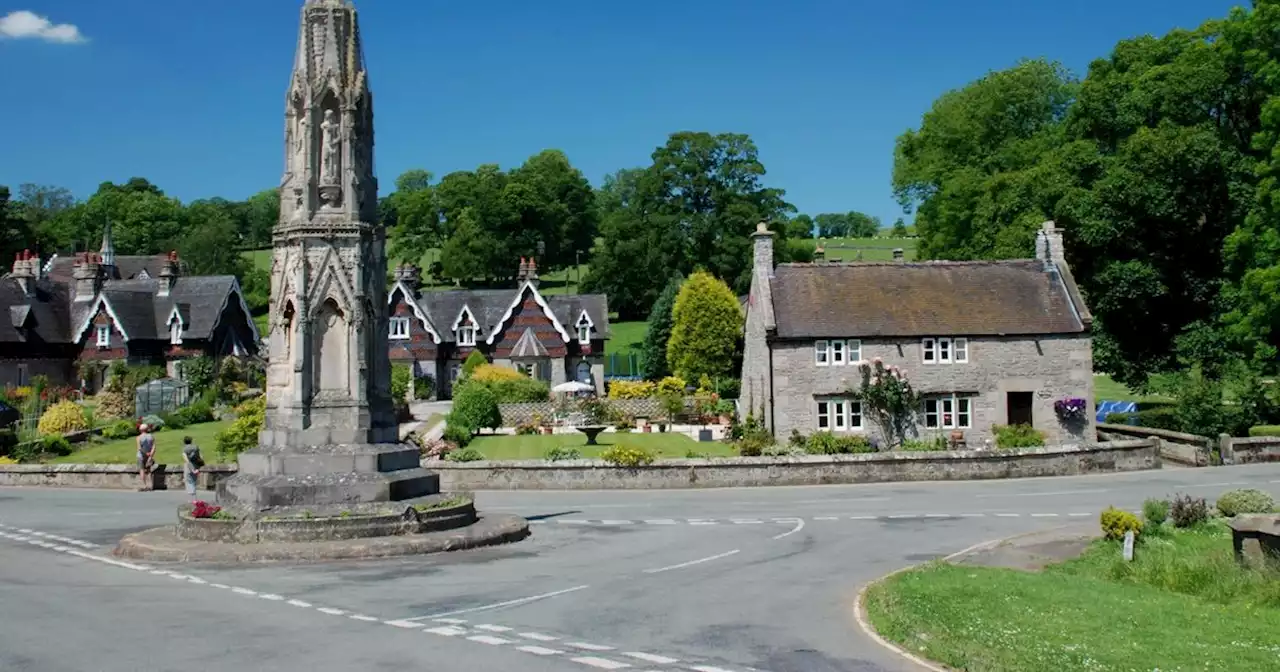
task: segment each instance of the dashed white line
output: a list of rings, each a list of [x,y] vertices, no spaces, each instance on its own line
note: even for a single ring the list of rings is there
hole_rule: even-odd
[[[316,608],[318,612],[330,615],[339,616],[345,615],[346,611],[339,609],[327,607]]]
[[[218,583],[210,583],[209,585],[214,588],[221,589],[230,589],[229,585]]]
[[[506,601],[488,605],[449,612],[428,616],[406,619],[404,620],[424,620],[429,619],[439,621],[444,617],[476,612],[523,604],[586,589],[590,585],[583,585],[533,596]]]
[[[954,517],[950,514],[925,514],[924,517],[927,518],[947,518]]]
[[[1070,517],[1088,517],[1094,515],[1094,514],[1082,512],[1075,512],[1066,514]]]
[[[623,652],[622,655],[653,663],[662,664],[672,664],[680,661],[678,659],[657,655],[640,652]]]
[[[614,647],[607,646],[584,642],[566,642],[565,645],[571,647],[591,651],[611,651]]]
[[[563,651],[534,645],[517,646],[516,649],[525,652],[543,656],[552,655],[558,655],[564,653]]]
[[[376,622],[380,620],[375,617],[359,614],[352,614],[348,615],[349,619],[358,621],[367,622]]]
[[[464,619],[448,618],[434,618],[433,621],[443,623],[455,625],[462,625],[467,623],[468,621]]]
[[[1058,517],[1058,513],[1031,513],[1031,517],[1035,518],[1048,517]]]
[[[1022,514],[1014,513],[998,513],[993,515],[997,517],[1018,517]]]
[[[622,669],[631,667],[629,664],[598,657],[578,657],[570,659],[575,662],[603,669],[611,670]]]
[[[588,520],[574,519],[558,519],[556,523],[568,525],[575,524],[589,524],[592,522]]]
[[[698,672],[732,672],[732,671],[717,667],[711,666],[692,666],[688,669]]]
[[[718,521],[711,519],[688,519],[688,524],[697,526],[699,525],[703,526],[708,525],[717,525]]]
[[[734,519],[730,521],[734,524],[742,525],[749,524],[763,524],[764,521],[755,519]]]
[[[877,516],[865,515],[861,515],[857,516],[850,516],[849,519],[852,520],[873,520],[877,519]]]
[[[642,522],[647,524],[658,525],[674,525],[678,523],[673,519],[647,519]]]
[[[262,593],[258,595],[259,598],[270,601],[283,601],[286,599],[284,597],[279,595],[266,593]]]
[[[739,553],[740,548],[724,553],[695,560],[659,568],[642,570],[647,574],[654,574],[704,563],[730,556]]]
[[[815,521],[832,521],[839,520],[839,516],[821,516],[817,517],[813,517]]]
[[[442,626],[438,627],[425,629],[425,632],[450,637],[461,635],[467,633],[466,629],[455,626]]]
[[[918,514],[893,514],[886,517],[892,519],[908,519],[920,517]]]
[[[423,627],[422,624],[403,620],[387,620],[382,623],[395,627],[406,629],[414,629]]]
[[[312,604],[301,600],[295,599],[289,599],[286,603],[292,606],[303,608],[312,608]],[[414,627],[421,627],[416,624],[414,624]]]
[[[232,587],[231,590],[236,593],[248,596],[256,596],[257,592],[250,589],[245,588],[241,587]]]
[[[523,633],[517,633],[522,637],[538,641],[546,642],[555,641],[559,639],[558,637],[532,632],[525,632]]]
[[[500,633],[505,632],[509,632],[514,629],[506,626],[484,624],[474,625],[474,629]]]
[[[475,635],[473,636],[467,637],[468,640],[495,646],[511,643],[513,641],[499,637],[487,635]]]
[[[631,525],[635,521],[627,520],[602,520],[601,523],[603,525],[613,525],[617,526],[624,525]]]

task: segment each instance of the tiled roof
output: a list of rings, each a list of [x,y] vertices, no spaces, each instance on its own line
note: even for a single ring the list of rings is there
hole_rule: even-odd
[[[452,342],[457,338],[452,328],[464,305],[470,310],[479,324],[481,334],[486,335],[492,332],[516,298],[517,289],[503,289],[465,290],[459,289],[443,291],[420,291],[417,296],[417,304],[422,308],[445,342]],[[590,294],[568,294],[562,295],[543,296],[552,313],[565,329],[572,333],[573,327],[581,313],[585,309],[601,339],[610,337],[607,299],[604,295]]]
[[[770,283],[779,338],[1019,335],[1077,333],[1086,330],[1057,267],[1035,259],[1014,261],[779,264]]]
[[[28,298],[17,280],[10,277],[0,277],[0,305],[10,309],[7,316],[11,319],[0,320],[0,342],[24,342],[35,340],[52,343],[66,342],[71,322],[69,290],[66,286],[44,280],[39,282],[34,297]],[[17,307],[26,307],[24,322],[29,327],[25,331],[13,325],[13,310]]]

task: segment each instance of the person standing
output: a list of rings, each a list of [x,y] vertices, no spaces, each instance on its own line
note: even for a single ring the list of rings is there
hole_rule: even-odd
[[[148,425],[144,423],[139,426],[140,433],[137,439],[137,459],[139,471],[140,483],[139,491],[151,491],[155,485],[148,478],[154,466],[155,439]]]
[[[193,443],[191,436],[184,436],[182,452],[184,481],[187,493],[194,498],[197,490],[197,478],[204,463],[198,445]]]

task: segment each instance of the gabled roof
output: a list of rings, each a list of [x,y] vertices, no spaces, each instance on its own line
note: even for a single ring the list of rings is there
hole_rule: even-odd
[[[456,334],[452,329],[453,322],[465,306],[471,312],[484,336],[495,335],[523,300],[525,288],[523,283],[520,289],[502,289],[422,291],[417,294],[416,304],[431,318],[442,320],[440,337],[447,342],[456,342]],[[610,338],[607,298],[602,294],[569,294],[545,296],[532,287],[545,309],[558,325],[573,325],[582,311],[586,311],[600,338]],[[569,332],[561,328],[562,337]]]
[[[486,340],[491,345],[497,336],[514,313],[515,309],[522,303],[526,294],[530,294],[542,309],[547,317],[552,321],[552,325],[561,336],[564,342],[569,342],[570,336],[559,318],[533,283],[526,280],[515,294],[514,298],[507,308],[503,315],[493,327]]]
[[[548,352],[531,328],[526,328],[513,348],[511,353],[511,357],[516,358],[525,358],[544,357],[548,356]]]
[[[1038,260],[1009,261],[782,264],[777,267],[770,285],[779,338],[1041,335],[1085,332],[1087,327],[1057,266]]]
[[[388,304],[393,303],[398,293],[415,314],[422,326],[431,336],[434,343],[439,344],[442,339],[429,314],[420,306],[416,295],[403,282],[397,281],[388,294]]]
[[[54,343],[64,343],[71,328],[70,294],[66,286],[42,280],[37,283],[34,296],[29,298],[17,280],[10,277],[0,277],[0,306],[10,307],[9,319],[0,320],[0,343],[19,343],[33,340]],[[22,327],[15,325],[13,308],[26,308]]]
[[[166,262],[167,255],[116,255],[115,260],[114,271],[109,279],[114,280],[126,280],[137,279],[142,271],[147,271],[148,276],[152,278],[158,278],[161,270]],[[73,281],[73,272],[75,261],[74,256],[59,256],[52,259],[49,264],[48,277],[56,283],[69,283]]]

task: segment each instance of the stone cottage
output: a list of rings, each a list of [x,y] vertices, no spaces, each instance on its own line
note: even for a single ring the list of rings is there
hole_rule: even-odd
[[[389,312],[388,342],[391,362],[413,364],[415,376],[429,376],[436,381],[437,396],[448,399],[465,360],[474,350],[483,353],[491,362],[519,370],[552,386],[574,380],[594,385],[598,394],[604,395],[604,343],[610,337],[607,296],[595,294],[569,294],[545,296],[540,292],[536,261],[521,259],[515,289],[490,289],[433,291],[421,289],[420,270],[409,264],[395,269],[395,283],[388,294]]]
[[[91,392],[103,383],[104,367],[84,367],[81,363],[125,361],[134,364],[166,365],[172,375],[177,374],[182,360],[199,356],[255,355],[258,335],[235,276],[187,276],[176,253],[153,256],[115,255],[109,225],[100,251],[54,258],[46,262],[30,251],[17,254],[10,273],[0,278],[0,386],[27,386],[34,376],[44,375],[54,384],[78,385],[89,369],[97,372],[83,381]]]
[[[1068,444],[1094,438],[1091,317],[1064,258],[1061,232],[1048,221],[1037,234],[1035,259],[962,262],[935,261],[917,262],[873,262],[790,264],[773,265],[773,235],[762,223],[754,235],[753,275],[747,305],[741,412],[759,415],[778,439],[785,439],[794,430],[806,435],[818,431],[879,435],[878,427],[849,392],[861,387],[860,362],[878,359],[901,370],[923,398],[914,429],[920,438],[949,437],[958,430],[969,448],[982,447],[992,437],[994,425],[1030,424],[1044,433],[1048,444]],[[1086,411],[1080,419],[1060,418],[1054,402],[1072,398],[1085,399]]]

